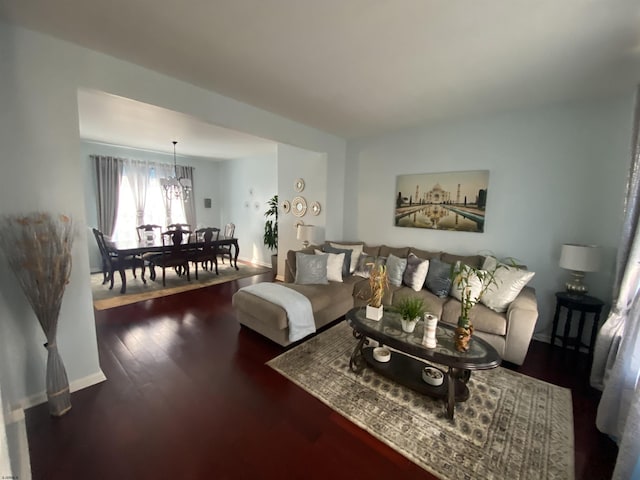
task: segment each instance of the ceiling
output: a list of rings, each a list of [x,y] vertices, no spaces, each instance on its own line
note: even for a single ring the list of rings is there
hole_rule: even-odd
[[[640,76],[640,0],[331,0],[115,0],[1,0],[0,18],[149,68],[345,138],[374,135],[423,123],[632,91]],[[116,96],[103,99],[121,102]]]

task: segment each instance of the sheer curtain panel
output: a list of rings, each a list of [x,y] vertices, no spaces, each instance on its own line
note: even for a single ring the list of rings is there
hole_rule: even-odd
[[[608,318],[601,328],[597,338],[591,377],[592,386],[603,390],[597,413],[596,424],[599,430],[615,439],[619,447],[618,457],[612,479],[629,479],[639,469],[638,462],[640,455],[640,391],[638,383],[640,375],[640,299],[638,286],[640,279],[640,233],[638,228],[640,187],[640,90],[636,89],[634,120],[632,133],[631,166],[627,184],[623,228],[617,255],[615,283],[613,287],[614,306]]]

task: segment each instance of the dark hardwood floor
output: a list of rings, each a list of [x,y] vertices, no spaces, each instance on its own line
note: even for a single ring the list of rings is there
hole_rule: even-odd
[[[108,381],[72,394],[73,410],[58,420],[48,415],[46,403],[27,410],[26,415],[33,479],[255,479],[272,478],[295,479],[430,479],[435,478],[377,440],[264,364],[284,350],[248,329],[239,329],[231,305],[231,295],[241,286],[270,278],[268,274],[114,309],[96,312],[97,334],[101,366]],[[525,365],[514,370],[572,389],[575,427],[576,479],[610,479],[617,451],[614,443],[595,429],[594,420],[599,394],[588,386],[588,367],[585,355],[564,354],[559,348],[533,341]]]

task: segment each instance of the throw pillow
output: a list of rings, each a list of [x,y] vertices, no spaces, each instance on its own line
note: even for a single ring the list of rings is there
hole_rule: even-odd
[[[438,297],[443,298],[448,296],[450,291],[452,282],[451,275],[452,273],[450,264],[435,258],[430,260],[429,267],[425,283],[426,288]]]
[[[343,253],[338,254],[330,253],[326,253],[316,249],[315,252],[316,255],[328,255],[327,266],[327,281],[343,282],[342,271],[344,262],[345,254]]]
[[[429,260],[424,260],[418,257],[414,254],[410,253],[407,258],[407,264],[403,276],[403,282],[415,291],[419,291],[423,288],[429,269]]]
[[[356,264],[356,267],[353,273],[354,276],[359,276],[365,278],[369,278],[372,267],[375,261],[375,257],[362,252]]]
[[[325,244],[322,248],[323,251],[327,253],[332,253],[337,254],[344,253],[344,258],[342,276],[345,277],[349,276],[350,272],[349,270],[353,252],[351,249],[345,249],[337,248],[326,245]]]
[[[389,284],[395,286],[401,286],[405,269],[407,264],[407,258],[400,258],[390,253],[386,262]]]
[[[349,264],[349,273],[353,273],[355,271],[356,265],[360,255],[363,251],[363,244],[344,244],[329,242],[330,246],[334,248],[341,249],[348,249],[352,250],[352,252]]]
[[[296,252],[296,262],[297,266],[295,282],[297,284],[328,284],[327,275],[327,268],[328,256],[324,255],[319,255],[307,254]]]
[[[483,285],[480,279],[475,272],[471,272],[469,275],[470,298],[474,304],[477,303],[478,296],[482,293]],[[462,289],[458,281],[461,274],[459,274],[454,278],[450,294],[455,298],[460,301],[462,301]],[[469,268],[466,264],[462,265],[464,275],[468,273]],[[456,269],[460,268],[459,264],[461,263],[457,262]]]
[[[501,263],[498,267],[494,274],[495,283],[489,286],[481,299],[481,303],[500,314],[504,312],[536,273],[524,270]]]

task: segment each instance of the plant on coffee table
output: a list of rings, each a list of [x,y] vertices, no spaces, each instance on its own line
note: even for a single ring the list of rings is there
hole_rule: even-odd
[[[461,311],[455,331],[455,342],[457,351],[466,352],[469,348],[469,342],[473,333],[473,326],[470,317],[471,310],[478,303],[490,286],[496,284],[495,273],[502,266],[498,263],[495,268],[490,271],[477,268],[458,262],[452,267],[453,288],[460,289],[461,301]],[[473,291],[473,285],[479,282],[481,287],[479,292],[475,297]]]
[[[398,304],[396,308],[402,319],[402,327],[403,331],[410,333],[414,331],[417,321],[421,319],[425,311],[425,305],[424,300],[418,297],[404,297]]]
[[[381,320],[383,313],[383,309],[382,300],[389,285],[386,265],[380,264],[370,264],[372,265],[369,278],[369,283],[371,294],[366,309],[366,317],[373,320]]]

